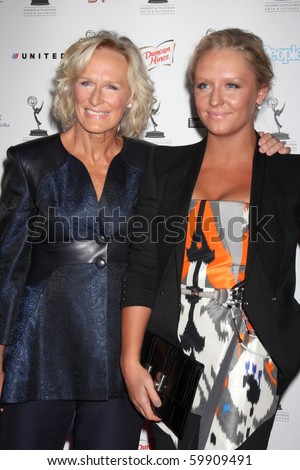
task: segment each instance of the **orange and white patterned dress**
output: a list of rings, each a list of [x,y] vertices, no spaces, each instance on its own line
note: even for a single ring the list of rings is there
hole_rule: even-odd
[[[241,308],[236,307],[230,308],[217,304],[214,299],[194,297],[182,294],[181,299],[182,306],[178,329],[178,337],[184,351],[204,364],[205,368],[200,380],[192,408],[192,413],[201,416],[198,449],[236,449],[259,427],[276,413],[279,398],[276,394],[277,376],[277,369],[253,330]],[[249,207],[247,203],[227,201],[207,201],[193,200],[190,205],[184,259],[182,270],[182,285],[190,287],[229,289],[244,280],[248,245],[248,217]]]

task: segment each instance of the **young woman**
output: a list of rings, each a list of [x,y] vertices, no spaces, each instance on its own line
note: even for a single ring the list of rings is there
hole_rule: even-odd
[[[121,366],[129,394],[137,409],[151,422],[156,449],[266,449],[280,397],[300,368],[300,308],[294,297],[296,248],[300,232],[300,156],[266,158],[258,152],[258,135],[254,127],[254,118],[267,96],[273,77],[272,67],[261,40],[255,35],[239,29],[227,29],[211,33],[200,41],[193,55],[189,70],[198,115],[207,129],[207,137],[199,143],[180,147],[157,147],[153,151],[139,197],[137,213],[142,224],[130,249],[129,268],[124,281],[123,297]],[[205,366],[186,425],[183,438],[179,440],[156,416],[150,405],[160,406],[160,400],[149,373],[140,365],[140,353],[146,327],[177,345]]]
[[[3,428],[0,446],[4,449],[58,449],[63,447],[68,433],[72,428],[74,449],[137,449],[142,420],[128,399],[119,366],[120,342],[120,312],[121,279],[127,268],[128,231],[125,222],[132,216],[140,185],[152,145],[137,139],[145,128],[154,103],[154,89],[139,49],[129,39],[107,31],[102,31],[94,37],[80,39],[69,47],[59,67],[53,113],[63,128],[63,132],[12,147],[8,151],[0,209],[0,392],[2,384]],[[282,148],[282,144],[267,134],[261,140],[263,150]]]

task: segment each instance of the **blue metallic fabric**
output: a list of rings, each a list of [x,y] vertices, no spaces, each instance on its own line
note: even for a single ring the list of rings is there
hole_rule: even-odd
[[[127,268],[128,233],[128,220],[132,215],[144,169],[152,146],[143,142],[125,138],[123,150],[111,161],[101,197],[98,201],[89,173],[81,161],[66,152],[57,135],[9,148],[2,194],[0,218],[0,344],[6,344],[4,362],[5,379],[1,399],[3,404],[37,400],[101,400],[125,395],[125,389],[119,367],[120,341],[120,313],[121,279]],[[30,257],[36,243],[65,243],[93,239],[107,244],[107,261],[98,264],[94,262],[65,264],[33,283],[27,282],[30,265]],[[46,159],[52,146],[55,150],[56,163],[48,168]],[[32,170],[37,160],[42,168],[40,180]],[[22,159],[23,153],[30,154],[31,150],[40,157],[36,159]],[[29,169],[34,176],[30,182]],[[45,167],[39,162],[44,159]],[[57,151],[62,154],[57,158]]]

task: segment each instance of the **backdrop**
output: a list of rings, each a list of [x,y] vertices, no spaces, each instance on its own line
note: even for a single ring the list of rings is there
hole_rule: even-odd
[[[64,50],[81,36],[93,35],[100,29],[114,30],[129,37],[140,47],[155,85],[157,102],[144,138],[160,144],[182,145],[199,140],[199,123],[192,109],[188,91],[185,85],[185,75],[189,57],[199,40],[208,30],[229,27],[238,27],[250,30],[261,37],[274,66],[276,78],[272,92],[259,114],[255,128],[273,133],[290,145],[293,153],[299,153],[300,129],[299,125],[300,97],[299,85],[300,71],[300,0],[168,0],[0,0],[0,62],[1,66],[0,107],[0,177],[7,148],[11,145],[56,132],[56,128],[50,116],[54,75]],[[269,445],[269,449],[300,449],[299,427],[300,417],[300,375],[295,380],[283,398]],[[149,444],[146,431],[142,431],[140,448],[148,448]],[[299,256],[296,263],[297,274],[300,268]],[[299,286],[295,297],[300,298]]]

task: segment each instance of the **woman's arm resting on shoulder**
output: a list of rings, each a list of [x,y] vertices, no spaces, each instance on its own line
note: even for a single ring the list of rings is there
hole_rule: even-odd
[[[281,154],[287,154],[291,153],[291,148],[285,146],[286,142],[285,141],[281,141],[271,135],[270,133],[258,132],[261,138],[260,138],[258,142],[259,146],[259,150],[261,153],[265,153],[266,155],[270,156],[277,152]]]
[[[150,308],[139,306],[134,306],[130,307],[126,307],[122,309],[122,337],[121,360],[121,369],[130,399],[136,408],[146,419],[154,421],[161,421],[154,413],[151,406],[151,401],[157,408],[160,404],[160,399],[154,387],[152,378],[146,369],[141,365],[140,360],[142,345],[145,331],[151,312]]]

